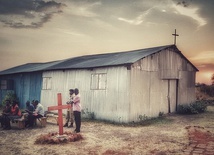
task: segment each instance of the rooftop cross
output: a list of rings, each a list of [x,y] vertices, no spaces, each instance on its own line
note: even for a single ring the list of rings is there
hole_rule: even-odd
[[[171,35],[175,36],[174,37],[174,45],[176,45],[176,37],[179,36],[176,32],[176,28],[175,31],[175,33]]]

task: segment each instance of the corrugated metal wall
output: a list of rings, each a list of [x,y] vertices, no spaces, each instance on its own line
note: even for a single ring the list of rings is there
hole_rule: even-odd
[[[62,93],[63,97],[63,103],[65,104],[69,95],[68,90],[72,88],[79,88],[81,96],[82,107],[85,112],[94,113],[96,119],[108,120],[118,122],[126,122],[139,121],[139,116],[155,117],[159,115],[160,112],[164,113],[175,112],[177,104],[189,103],[195,100],[195,93],[194,88],[196,71],[181,55],[173,51],[173,49],[169,49],[147,57],[138,61],[131,66],[131,70],[124,67],[111,67],[88,70],[76,70],[54,71],[43,72],[43,78],[51,78],[51,90],[42,90],[41,102],[47,108],[48,106],[57,105],[57,93]],[[96,87],[100,84],[102,85],[100,90],[91,87]],[[98,79],[101,78],[97,84],[94,80]]]
[[[129,107],[129,85],[130,77],[129,70],[125,67],[107,67],[109,68],[104,68],[89,70],[77,70],[55,71],[49,71],[43,73],[43,77],[51,77],[52,86],[50,90],[42,90],[41,103],[45,106],[46,110],[48,106],[57,105],[57,93],[62,93],[62,99],[64,104],[65,104],[69,95],[69,89],[74,88],[78,88],[80,91],[82,107],[85,112],[94,113],[96,118],[97,119],[108,120],[118,122],[127,122],[129,115],[128,111]],[[106,74],[106,89],[95,89],[91,88],[91,76],[96,74]]]
[[[169,113],[168,112],[168,97],[167,99],[168,91],[168,81],[159,79],[159,75],[158,71],[150,71],[140,70],[134,67],[131,70],[131,103],[130,112],[131,116],[130,117],[130,121],[139,121],[139,116],[144,116],[151,117],[158,116],[159,112]]]
[[[177,104],[183,104],[190,103],[195,101],[195,76],[196,70],[188,62],[172,49],[168,49],[142,59],[132,65],[131,70],[131,81],[130,86],[131,94],[130,98],[131,102],[130,111],[130,121],[139,121],[139,116],[143,116],[152,117],[158,116],[160,112],[166,113],[171,112],[175,112]]]
[[[34,73],[30,73],[16,74],[1,76],[0,79],[4,80],[7,79],[12,79],[14,82],[14,91],[19,99],[20,104],[20,108],[25,108],[25,105],[26,101],[30,100],[30,101],[34,99],[39,100],[40,100],[41,91],[42,79],[42,73],[40,72],[36,72]],[[1,90],[1,102],[6,94],[6,90]]]
[[[196,98],[195,89],[195,83],[194,78],[195,80],[195,74],[197,74],[193,71],[180,71],[179,74],[179,82],[178,99],[178,104],[188,104],[194,102]]]

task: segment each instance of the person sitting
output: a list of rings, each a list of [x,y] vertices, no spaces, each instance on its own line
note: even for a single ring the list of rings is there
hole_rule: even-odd
[[[9,100],[6,100],[6,104],[4,108],[1,116],[0,117],[1,127],[3,127],[4,129],[5,125],[5,121],[4,121],[6,116],[10,114],[11,107],[10,103],[11,104]]]
[[[35,110],[34,106],[32,106],[34,105],[29,102],[31,101],[27,101],[26,104],[26,110],[25,111],[29,114],[33,114],[33,113]]]
[[[36,109],[35,100],[32,100],[31,103],[34,107],[34,109]]]
[[[2,129],[9,130],[11,129],[10,121],[12,121],[13,123],[14,119],[21,118],[21,112],[18,106],[18,102],[14,101],[13,101],[10,111],[9,115],[6,115],[5,120],[4,118],[5,127]]]
[[[31,101],[27,101],[26,104],[26,108],[24,112],[22,113],[24,117],[25,123],[27,121],[28,117],[28,115],[32,115],[35,110],[34,105],[29,102]]]
[[[27,127],[33,127],[35,120],[35,119],[39,118],[44,117],[44,108],[41,103],[40,104],[38,100],[36,100],[35,103],[36,109],[33,113],[33,114],[28,116],[28,119],[25,125]]]

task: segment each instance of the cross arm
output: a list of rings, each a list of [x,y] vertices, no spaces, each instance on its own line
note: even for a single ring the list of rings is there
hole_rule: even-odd
[[[71,108],[71,104],[67,104],[69,105],[64,105],[52,106],[48,107],[48,111],[57,110],[59,110],[62,109],[60,110],[65,109]]]

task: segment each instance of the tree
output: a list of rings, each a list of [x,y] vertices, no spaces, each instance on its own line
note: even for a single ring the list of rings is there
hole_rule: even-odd
[[[214,72],[211,78],[212,84],[213,86],[214,84]]]

